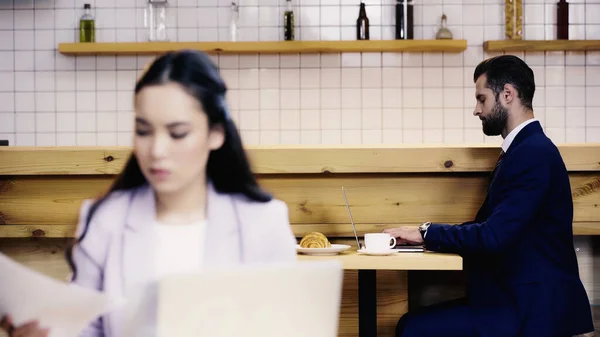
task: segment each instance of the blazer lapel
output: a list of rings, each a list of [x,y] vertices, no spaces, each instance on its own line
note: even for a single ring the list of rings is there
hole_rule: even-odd
[[[137,319],[152,319],[153,315],[152,311],[154,299],[152,293],[156,291],[155,287],[148,288],[140,286],[153,278],[155,274],[154,253],[155,231],[155,204],[153,191],[148,184],[132,190],[131,201],[127,210],[124,214],[119,214],[113,221],[124,221],[125,225],[121,234],[117,236],[110,253],[114,258],[110,271],[111,275],[105,275],[106,279],[115,280],[111,291],[126,298],[133,305],[128,305],[109,315],[105,322],[109,336],[138,336],[141,330],[140,326],[135,327]]]
[[[150,186],[144,186],[138,190],[134,196],[126,221],[123,237],[122,248],[123,260],[122,271],[124,292],[128,289],[134,289],[138,285],[152,279],[156,272],[155,265],[155,254],[156,217],[154,193]]]
[[[210,269],[235,265],[241,263],[242,257],[242,234],[240,229],[242,224],[238,222],[242,217],[235,204],[234,197],[228,194],[223,194],[216,191],[211,183],[209,183],[207,194],[207,227],[204,243],[206,244],[199,248],[203,250],[204,255],[203,261],[205,269]]]
[[[156,245],[156,205],[153,191],[150,186],[144,186],[137,190],[133,197],[129,211],[126,218],[122,244],[122,276],[123,294],[127,296],[127,290],[134,289],[139,285],[155,278],[156,272],[155,255]],[[203,242],[200,247],[203,258],[203,268],[207,269],[237,265],[242,262],[242,224],[237,222],[244,216],[239,214],[232,195],[217,192],[209,182],[207,193],[207,225]]]

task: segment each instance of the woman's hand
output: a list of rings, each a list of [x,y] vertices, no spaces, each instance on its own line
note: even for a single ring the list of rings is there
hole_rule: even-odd
[[[47,337],[49,333],[49,329],[40,329],[37,321],[28,322],[18,327],[14,327],[12,320],[10,316],[4,316],[0,321],[0,328],[1,328],[8,333],[9,337]]]

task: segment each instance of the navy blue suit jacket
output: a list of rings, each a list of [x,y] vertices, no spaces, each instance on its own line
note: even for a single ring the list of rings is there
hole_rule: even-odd
[[[538,121],[526,125],[516,136],[499,165],[487,196],[474,221],[456,225],[432,224],[426,233],[425,244],[428,250],[461,254],[467,277],[467,295],[478,332],[483,337],[564,337],[594,331],[589,300],[579,277],[578,265],[573,243],[573,203],[569,178],[566,167],[556,146],[544,134]]]

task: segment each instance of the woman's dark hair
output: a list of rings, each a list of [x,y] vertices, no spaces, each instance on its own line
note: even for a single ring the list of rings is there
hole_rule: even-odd
[[[260,188],[251,169],[239,134],[226,106],[225,95],[227,88],[219,73],[218,68],[206,54],[198,51],[188,50],[169,52],[156,59],[139,80],[135,88],[135,94],[139,93],[145,87],[170,83],[177,83],[189,94],[197,100],[201,105],[208,118],[209,127],[222,126],[225,134],[224,144],[218,149],[211,151],[208,159],[206,173],[215,190],[222,193],[241,194],[253,201],[262,202],[267,202],[271,200],[272,196]],[[96,211],[112,192],[136,188],[148,183],[142,172],[135,157],[132,153],[124,168],[107,192],[90,206],[80,237],[75,240],[73,244],[81,242],[85,237],[93,216]],[[76,276],[76,268],[72,259],[72,245],[66,251],[67,260],[73,272],[73,280]]]
[[[489,58],[481,62],[476,68],[474,72],[474,83],[481,76],[486,74],[487,80],[486,86],[494,92],[496,100],[498,100],[499,95],[504,89],[504,84],[511,84],[516,88],[522,104],[527,108],[533,110],[532,103],[535,91],[535,86],[534,73],[530,67],[521,59],[513,55],[501,55]]]

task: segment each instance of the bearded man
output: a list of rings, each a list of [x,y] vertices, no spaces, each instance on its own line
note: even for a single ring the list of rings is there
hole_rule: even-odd
[[[589,300],[579,276],[578,264],[573,243],[573,203],[568,173],[558,149],[545,134],[539,122],[534,117],[532,102],[535,90],[534,74],[528,65],[517,56],[503,55],[482,61],[474,71],[476,105],[473,114],[481,120],[484,133],[489,136],[501,135],[503,139],[501,154],[490,179],[486,198],[473,221],[452,225],[426,222],[417,227],[403,227],[383,230],[397,238],[398,243],[423,244],[428,250],[460,254],[463,258],[464,267],[467,277],[467,294],[466,298],[432,306],[408,313],[399,320],[396,337],[477,337],[569,337],[594,331]]]

